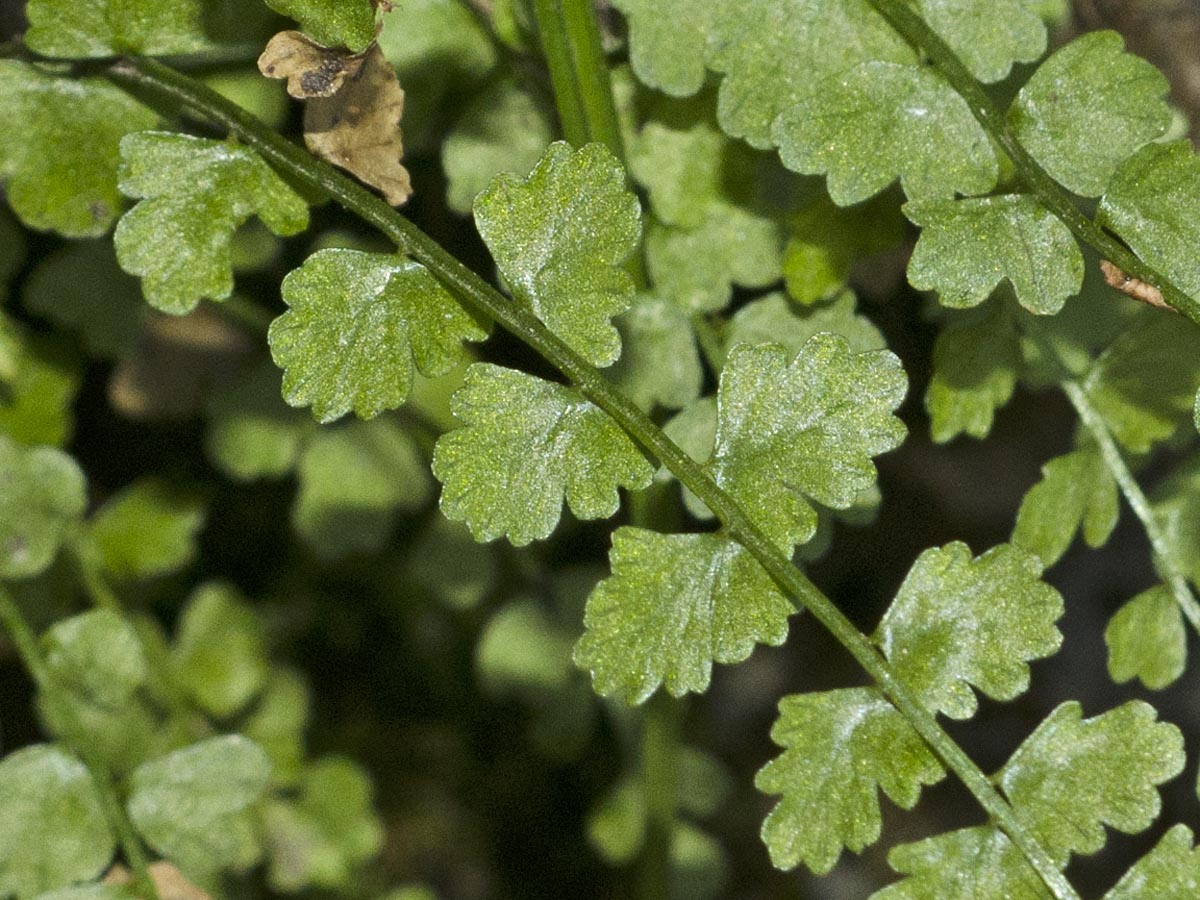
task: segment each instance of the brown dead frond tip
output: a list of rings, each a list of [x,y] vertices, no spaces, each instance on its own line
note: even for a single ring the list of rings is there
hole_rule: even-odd
[[[1117,290],[1139,301],[1155,307],[1175,312],[1174,308],[1166,302],[1160,289],[1142,280],[1129,275],[1107,259],[1100,259],[1100,267],[1107,284]]]

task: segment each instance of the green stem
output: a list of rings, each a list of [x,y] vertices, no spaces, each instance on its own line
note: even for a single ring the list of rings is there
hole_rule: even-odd
[[[691,317],[691,324],[701,351],[708,365],[713,373],[719,373],[724,365],[725,354],[721,338],[717,330],[707,316],[701,313],[697,313]]]
[[[814,616],[850,653],[944,763],[960,778],[983,808],[1020,849],[1058,900],[1078,900],[1077,894],[991,782],[921,704],[915,695],[895,677],[885,659],[826,596],[776,548],[734,499],[700,466],[607,379],[523,308],[512,303],[381,199],[283,138],[248,113],[211,90],[151,59],[133,56],[108,71],[115,83],[141,88],[197,112],[212,123],[224,125],[284,172],[323,193],[391,238],[401,250],[423,264],[459,301],[476,313],[491,318],[547,360],[650,455],[662,463],[719,518],[732,538],[746,548],[787,596]]]
[[[1085,427],[1098,445],[1104,462],[1119,486],[1123,495],[1147,534],[1160,573],[1170,588],[1180,609],[1195,631],[1200,635],[1200,605],[1190,588],[1186,577],[1144,493],[1126,463],[1099,411],[1093,406],[1084,388],[1076,382],[1067,380],[1062,387]]]
[[[115,592],[104,577],[101,562],[96,548],[92,542],[82,535],[76,537],[68,546],[68,550],[76,565],[82,582],[90,600],[97,608],[110,610],[119,614],[123,613],[122,603]]]
[[[578,147],[591,142],[603,142],[619,160],[624,160],[624,149],[609,77],[592,0],[535,0],[535,13],[543,50],[550,73],[564,135],[569,142]]]
[[[648,899],[669,897],[671,893],[672,873],[671,851],[675,829],[678,798],[677,778],[682,704],[660,692],[647,701],[642,711],[641,774],[646,807],[646,836],[640,864],[640,896]]]
[[[43,691],[51,682],[50,673],[42,658],[36,635],[10,593],[0,583],[0,623],[8,633],[14,644],[22,663],[33,679],[36,686]]]
[[[111,779],[85,757],[85,762],[90,770],[95,787],[110,826],[116,834],[123,853],[132,873],[134,889],[141,900],[161,900],[156,886],[150,873],[147,853],[122,804]]]
[[[1022,178],[1041,203],[1065,224],[1080,241],[1087,244],[1126,273],[1159,288],[1168,305],[1200,324],[1200,304],[1082,213],[1065,190],[1043,169],[1009,130],[1005,116],[954,52],[905,0],[868,0],[902,37],[925,53],[951,86],[965,101],[982,128],[1009,157]]]
[[[127,861],[132,871],[136,888],[143,900],[161,900],[149,872],[145,849],[127,817],[104,766],[100,764],[81,748],[73,748],[78,751],[90,773],[110,825],[117,834]],[[49,693],[59,689],[43,659],[36,635],[21,610],[6,589],[0,584],[0,623],[11,637],[24,666],[30,673],[39,691]]]

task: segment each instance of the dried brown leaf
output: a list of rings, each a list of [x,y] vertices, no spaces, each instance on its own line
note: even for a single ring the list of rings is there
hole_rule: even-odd
[[[1153,285],[1129,275],[1107,259],[1100,259],[1100,268],[1108,285],[1137,300],[1159,308],[1175,311],[1170,305],[1166,303],[1161,290]]]
[[[306,102],[304,122],[306,144],[311,151],[335,165],[345,169],[367,184],[381,191],[388,203],[394,206],[402,205],[412,193],[410,175],[401,162],[403,150],[400,122],[404,105],[404,95],[393,69],[376,44],[365,52],[364,62],[358,72],[344,80],[340,89],[330,97],[316,97]]]
[[[282,31],[272,37],[258,60],[258,66],[261,73],[268,78],[287,79],[287,92],[297,99],[323,98],[332,96],[341,88],[346,79],[358,74],[370,49],[358,54],[351,54],[322,46],[298,31]]]

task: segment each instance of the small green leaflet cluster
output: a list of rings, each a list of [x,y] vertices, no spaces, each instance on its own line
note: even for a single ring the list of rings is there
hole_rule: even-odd
[[[909,268],[913,284],[938,291],[950,306],[975,306],[1002,280],[1011,282],[1021,303],[1036,313],[1054,312],[1081,287],[1082,259],[1069,230],[1030,194],[986,195],[996,187],[1000,173],[993,147],[965,101],[885,21],[867,0],[788,0],[784,3],[674,0],[674,16],[645,0],[622,0],[616,4],[630,19],[633,68],[644,82],[679,97],[697,92],[706,67],[722,75],[717,118],[724,131],[759,148],[777,147],[784,164],[797,172],[827,175],[829,194],[838,205],[857,204],[898,178],[910,201],[905,213],[925,229]],[[1164,77],[1146,62],[1125,53],[1116,33],[1102,32],[1082,36],[1049,57],[1022,88],[1007,115],[1010,130],[1040,164],[1067,189],[1084,196],[1103,196],[1101,221],[1190,292],[1198,290],[1166,263],[1190,258],[1178,252],[1189,231],[1167,238],[1164,223],[1185,219],[1196,190],[1178,184],[1192,154],[1184,145],[1134,152],[1164,132],[1170,120]],[[995,82],[1007,76],[1013,63],[1037,60],[1045,49],[1045,28],[1022,0],[983,5],[974,0],[946,3],[928,1],[917,4],[925,19],[981,82]],[[1165,192],[1148,183],[1150,171],[1173,189]]]
[[[306,760],[303,735],[307,720],[307,689],[296,674],[269,665],[263,626],[252,607],[229,585],[210,583],[199,587],[185,604],[173,643],[148,619],[129,620],[106,608],[59,620],[41,638],[38,706],[45,728],[60,742],[22,749],[0,761],[0,801],[12,812],[0,827],[0,893],[26,899],[102,875],[112,860],[116,838],[97,787],[111,779],[119,782],[127,816],[143,841],[197,883],[208,884],[222,871],[241,871],[263,860],[276,890],[344,889],[360,864],[380,850],[383,830],[371,807],[371,782],[356,765],[341,759]],[[70,458],[51,448],[23,448],[0,436],[0,496],[24,509],[2,517],[9,529],[0,537],[0,578],[18,585],[46,572],[62,548],[68,548],[96,578],[142,579],[179,571],[193,559],[202,510],[152,480],[136,482],[83,522],[83,478]]]
[[[1028,551],[1004,544],[973,560],[962,543],[924,552],[915,564],[873,637],[895,673],[932,713],[967,719],[976,711],[975,689],[996,700],[1012,700],[1029,688],[1028,662],[1056,652],[1062,637],[1053,624],[1062,613],[1062,598],[1040,580],[1041,565]],[[764,823],[763,837],[777,866],[790,868],[802,863],[819,873],[830,870],[844,847],[857,852],[878,839],[881,827],[878,788],[905,810],[916,805],[922,786],[941,780],[943,769],[901,715],[872,687],[785,697],[772,735],[785,751],[758,774],[758,788],[783,797]],[[1159,814],[1160,802],[1155,787],[1180,773],[1184,763],[1182,738],[1175,726],[1156,722],[1153,708],[1137,700],[1085,721],[1076,702],[1055,709],[994,777],[1021,820],[1061,869],[1073,853],[1094,853],[1105,844],[1105,826],[1133,834],[1147,828]],[[906,879],[872,894],[872,898],[1042,898],[1051,896],[1038,876],[999,828],[986,824],[894,848],[888,859]],[[1169,872],[1123,896],[1155,897],[1180,874]],[[1184,830],[1173,839],[1191,851],[1191,835]],[[1136,867],[1156,868],[1157,849]]]
[[[731,877],[721,844],[698,825],[696,821],[712,817],[721,806],[732,787],[731,776],[714,757],[685,745],[679,749],[675,764],[679,796],[678,818],[671,839],[670,858],[673,876],[672,897],[714,900],[726,891]],[[588,839],[593,848],[611,865],[627,865],[633,863],[644,846],[648,827],[647,799],[636,773],[628,773],[617,781],[591,812],[588,821]]]

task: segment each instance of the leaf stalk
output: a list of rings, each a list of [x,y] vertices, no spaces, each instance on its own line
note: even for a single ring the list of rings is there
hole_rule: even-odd
[[[1085,427],[1099,446],[1102,458],[1130,507],[1143,526],[1149,540],[1159,572],[1170,588],[1178,606],[1195,631],[1200,635],[1200,605],[1189,586],[1188,581],[1145,494],[1126,463],[1120,450],[1102,417],[1091,401],[1082,385],[1074,381],[1066,381],[1063,389]]]

